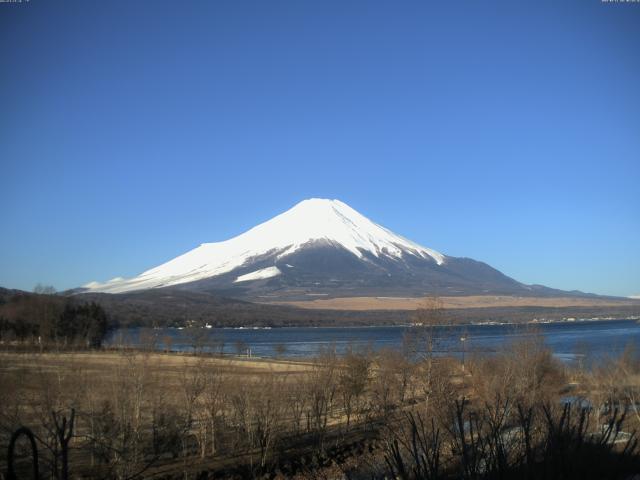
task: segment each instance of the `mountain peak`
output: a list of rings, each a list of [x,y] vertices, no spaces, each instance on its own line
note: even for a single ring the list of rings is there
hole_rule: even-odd
[[[408,240],[373,222],[340,200],[312,198],[300,202],[290,209],[234,238],[222,242],[206,243],[172,260],[130,279],[120,279],[102,284],[93,282],[84,286],[90,290],[114,293],[175,285],[218,276],[249,265],[257,259],[272,256],[274,262],[316,243],[326,243],[345,250],[360,259],[387,257],[398,260],[408,256],[434,261],[438,266],[445,262],[445,256]],[[276,273],[276,269],[269,269],[270,274]]]
[[[336,204],[342,204],[344,203],[337,199],[330,199],[313,197],[301,201],[292,208],[296,208],[302,206],[318,206],[323,205],[329,207]]]
[[[309,198],[298,203],[285,213],[308,216],[311,217],[321,217],[327,215],[351,215],[359,213],[345,203],[337,199]]]

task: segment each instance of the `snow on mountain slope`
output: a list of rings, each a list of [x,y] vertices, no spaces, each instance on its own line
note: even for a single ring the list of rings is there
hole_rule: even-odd
[[[91,282],[83,287],[91,291],[116,293],[175,285],[204,279],[230,272],[255,258],[268,254],[276,254],[279,259],[299,250],[308,244],[318,241],[328,241],[344,248],[358,258],[363,258],[365,252],[376,257],[384,256],[398,258],[409,255],[425,259],[430,258],[440,266],[445,262],[446,256],[408,240],[371,221],[344,203],[337,200],[309,199],[299,203],[289,210],[269,220],[230,240],[213,243],[206,243],[172,260],[130,279],[116,278],[105,283]],[[237,281],[249,281],[255,273],[261,279],[259,271],[237,277]],[[261,273],[271,276],[278,275],[275,270],[267,268]]]
[[[262,269],[237,277],[234,283],[263,279],[271,278],[278,275],[282,273],[278,267],[275,266]]]

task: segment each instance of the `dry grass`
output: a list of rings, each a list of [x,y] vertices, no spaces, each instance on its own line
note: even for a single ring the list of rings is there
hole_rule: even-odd
[[[321,464],[309,466],[310,457],[326,454],[330,446],[343,448],[399,430],[407,414],[417,414],[449,426],[453,402],[461,398],[471,399],[470,405],[487,416],[513,405],[539,406],[559,404],[559,396],[567,391],[567,374],[537,337],[512,347],[493,357],[471,356],[463,372],[457,359],[426,356],[416,364],[398,352],[330,354],[306,361],[268,360],[123,350],[92,352],[32,353],[0,353],[0,459],[1,471],[9,434],[19,425],[27,425],[41,436],[41,445],[56,445],[46,434],[54,411],[67,416],[73,407],[77,415],[70,460],[74,474],[106,478],[130,478],[133,469],[152,461],[144,477],[193,478],[203,472],[216,472],[217,478],[248,477],[275,471],[277,464],[310,468],[316,478],[322,478]],[[622,401],[637,406],[637,361],[630,357],[592,377],[594,381],[581,380],[584,391],[598,406]],[[54,454],[46,456],[51,473],[55,471]],[[155,431],[160,432],[157,454],[155,450]],[[343,454],[361,459],[360,452]],[[430,342],[427,329],[424,341]]]
[[[7,449],[8,435],[20,425],[26,425],[42,438],[47,438],[46,430],[52,410],[67,416],[73,407],[77,413],[71,460],[74,470],[88,472],[94,468],[86,441],[90,433],[89,415],[100,419],[103,406],[109,402],[109,411],[114,412],[113,425],[118,421],[147,439],[154,424],[153,409],[157,408],[183,426],[178,428],[185,442],[173,448],[184,449],[191,462],[201,460],[196,440],[207,424],[205,413],[208,390],[204,383],[205,377],[221,383],[221,398],[225,399],[218,413],[233,416],[231,397],[239,395],[251,402],[254,394],[269,395],[286,400],[282,393],[265,391],[266,386],[273,385],[286,391],[308,375],[313,366],[309,363],[277,360],[246,359],[238,357],[213,357],[138,351],[118,350],[120,351],[27,353],[0,352],[0,447],[3,454]],[[121,476],[111,469],[129,469],[127,458],[112,460],[110,466],[103,463],[95,466],[108,477]],[[223,457],[216,456],[216,462],[233,455],[231,442],[242,432],[220,430],[219,435],[225,441]],[[170,469],[185,468],[182,461],[165,459],[159,463],[173,465]],[[130,438],[121,436],[116,429],[103,439],[107,441]],[[0,452],[0,472],[6,468],[5,460]],[[251,446],[242,446],[243,454],[251,450]],[[128,445],[126,453],[130,454],[132,447]],[[108,420],[105,425],[112,428]]]
[[[204,356],[182,355],[174,353],[168,354],[153,352],[141,352],[117,354],[110,352],[29,353],[0,352],[0,379],[7,379],[9,374],[21,371],[26,372],[74,373],[86,375],[94,379],[110,380],[115,374],[116,368],[125,365],[129,356],[136,355],[138,360],[144,357],[145,362],[149,369],[149,373],[161,373],[163,380],[169,384],[175,383],[188,368],[216,367],[231,377],[256,377],[266,373],[291,375],[302,374],[308,371],[311,367],[310,363],[280,360],[245,359],[238,357],[221,358]],[[36,381],[38,377],[28,376]]]
[[[454,297],[438,297],[442,300],[443,308],[447,309],[462,308],[519,307],[599,307],[633,305],[640,305],[637,300],[627,299],[607,299],[566,297],[550,298],[503,296],[459,296]],[[411,298],[407,297],[347,297],[343,298],[317,299],[301,301],[279,302],[269,302],[275,304],[290,305],[307,309],[350,310],[360,311],[373,310],[414,310],[422,306],[428,297]]]

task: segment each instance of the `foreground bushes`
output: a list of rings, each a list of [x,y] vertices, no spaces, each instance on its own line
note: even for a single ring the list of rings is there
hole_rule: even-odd
[[[599,416],[591,409],[566,403],[562,408],[556,404],[537,404],[526,408],[521,405],[510,405],[508,401],[471,407],[465,398],[453,401],[442,415],[425,420],[420,413],[407,413],[399,429],[391,428],[385,450],[385,461],[392,476],[404,480],[432,480],[452,478],[471,479],[583,479],[624,478],[640,470],[637,435],[624,432],[625,414],[616,410],[601,424],[592,424]]]
[[[58,434],[61,419],[75,417],[67,452],[71,474],[103,478],[134,479],[157,473],[157,465],[174,477],[189,478],[203,471],[219,471],[218,461],[234,458],[234,474],[249,477],[267,474],[284,462],[290,465],[310,455],[314,459],[307,473],[332,467],[339,470],[349,445],[366,439],[382,447],[356,450],[361,469],[366,462],[367,478],[397,477],[406,480],[452,478],[597,478],[623,478],[637,467],[636,420],[632,399],[637,391],[635,357],[625,356],[624,367],[609,364],[622,388],[610,390],[611,379],[603,372],[567,372],[535,337],[491,357],[468,357],[464,366],[456,359],[396,352],[349,352],[341,357],[329,348],[307,364],[281,368],[249,370],[252,364],[204,356],[184,357],[125,351],[98,356],[102,363],[91,364],[92,355],[23,355],[19,360],[33,363],[31,367],[0,369],[0,454],[4,455],[11,433],[24,424],[35,432],[41,455],[42,471],[46,478],[63,478],[65,449]],[[566,407],[561,398],[569,393],[575,398]],[[577,376],[582,377],[578,384],[567,382]],[[348,475],[365,475],[355,468]],[[0,455],[0,470],[7,464]]]

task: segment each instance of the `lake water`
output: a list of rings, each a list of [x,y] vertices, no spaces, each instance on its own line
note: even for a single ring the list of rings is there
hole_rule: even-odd
[[[171,328],[159,329],[138,329],[118,330],[112,333],[107,343],[113,344],[122,343],[133,345],[148,344],[151,337],[156,341],[156,348],[163,349],[168,340],[173,351],[192,351],[194,343],[205,343],[205,349],[218,351],[222,349],[226,353],[250,352],[255,357],[306,357],[315,355],[324,347],[334,348],[341,353],[350,348],[357,349],[371,348],[377,350],[383,348],[402,349],[404,340],[419,337],[421,328],[402,326],[381,326],[377,327],[338,327],[324,328],[298,327],[263,329],[199,329],[190,331]],[[599,320],[541,324],[520,326],[512,325],[468,325],[439,329],[442,339],[439,343],[441,351],[460,356],[474,352],[488,354],[499,351],[511,343],[531,335],[532,328],[539,333],[556,357],[569,362],[583,357],[589,362],[621,353],[629,343],[640,349],[640,323],[636,320]],[[197,342],[192,339],[198,337]]]

